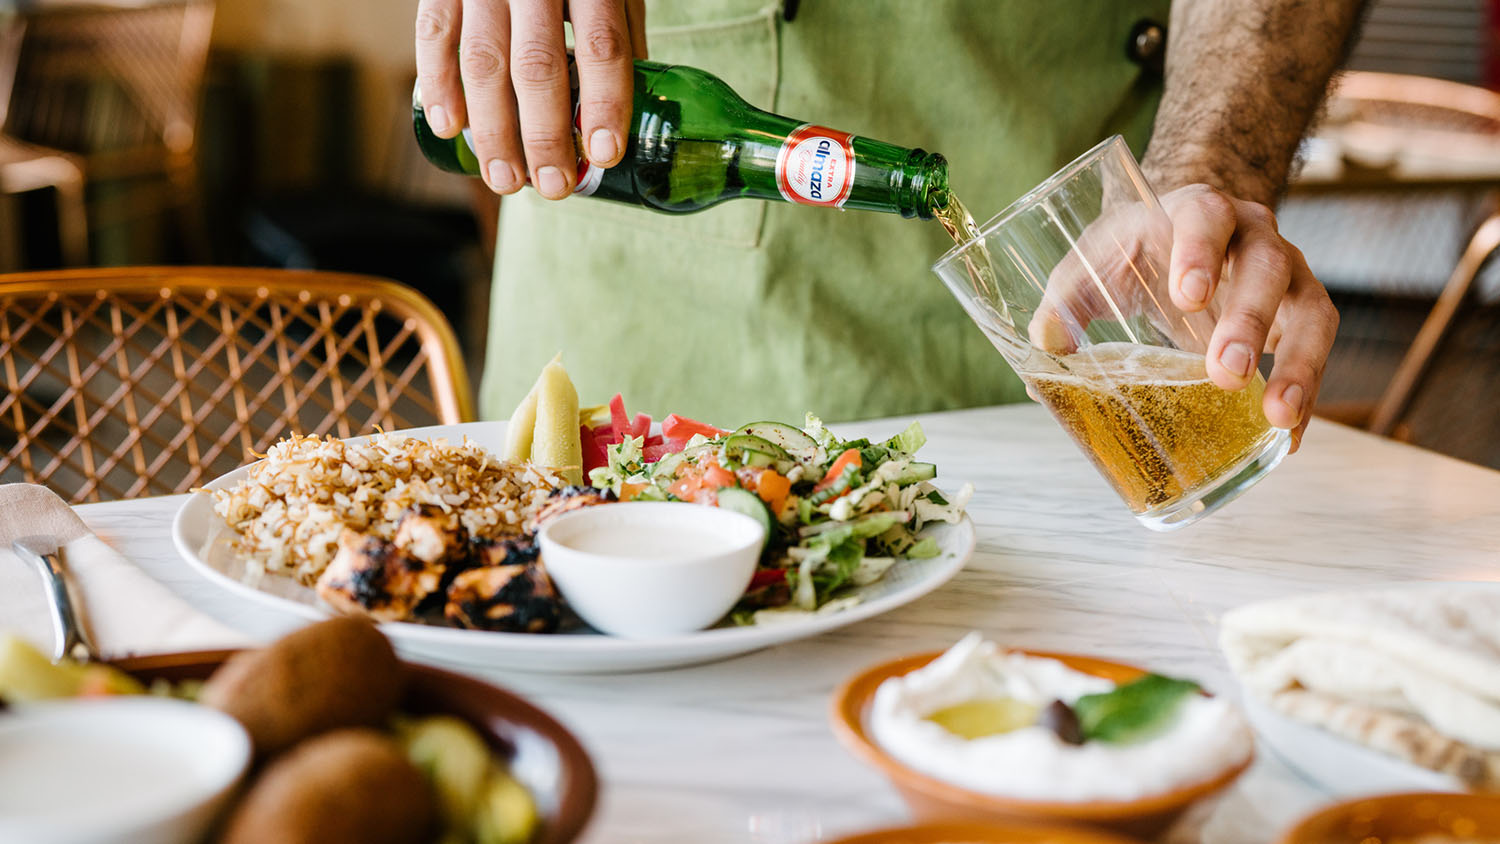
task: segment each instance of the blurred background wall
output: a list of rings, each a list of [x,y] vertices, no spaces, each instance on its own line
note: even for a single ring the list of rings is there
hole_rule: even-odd
[[[393,156],[402,157],[409,134],[405,132],[414,67],[412,28],[417,3],[412,0],[218,0],[212,43],[222,65],[226,62],[253,65],[268,77],[281,73],[291,77],[335,73],[345,64],[348,76],[337,79],[336,86],[354,89],[326,93],[342,100],[349,93],[355,97],[341,118],[351,125],[335,127],[350,134],[347,150],[358,175],[372,184],[382,184],[381,164]],[[280,156],[287,171],[279,176],[290,181],[311,178],[307,156]],[[310,104],[290,102],[299,87],[288,79],[279,91],[269,77],[264,95],[286,98],[286,108],[308,108]],[[400,123],[402,134],[392,131]]]

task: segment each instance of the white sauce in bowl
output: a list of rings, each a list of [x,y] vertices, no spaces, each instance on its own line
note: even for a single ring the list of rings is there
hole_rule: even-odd
[[[1021,799],[1071,801],[1132,800],[1207,781],[1249,758],[1254,746],[1251,731],[1239,712],[1225,700],[1194,695],[1182,703],[1174,721],[1165,731],[1138,743],[1118,744],[1095,741],[1076,746],[1064,742],[1049,728],[1037,725],[971,740],[959,737],[926,717],[949,706],[986,698],[1013,698],[1042,707],[1058,699],[1071,705],[1079,696],[1112,690],[1111,681],[1072,670],[1058,661],[1005,652],[974,632],[924,668],[885,681],[876,691],[868,725],[874,742],[899,761],[917,771],[973,791]]]
[[[623,523],[603,523],[558,539],[561,544],[576,551],[632,559],[647,559],[663,561],[695,558],[717,550],[726,544],[724,536],[685,525],[673,525],[668,530],[657,526]]]

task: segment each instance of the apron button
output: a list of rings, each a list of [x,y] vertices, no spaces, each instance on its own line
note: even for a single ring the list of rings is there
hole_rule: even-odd
[[[1127,56],[1132,61],[1158,73],[1163,72],[1167,38],[1166,28],[1161,24],[1149,19],[1139,20],[1132,28],[1126,47]]]

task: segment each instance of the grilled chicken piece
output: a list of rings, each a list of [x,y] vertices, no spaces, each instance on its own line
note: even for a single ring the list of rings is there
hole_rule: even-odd
[[[509,560],[504,564],[488,564],[459,573],[448,589],[444,614],[449,622],[466,628],[499,631],[541,633],[552,632],[557,628],[561,613],[561,601],[537,555],[535,546],[528,540],[507,540],[476,546],[476,554],[488,559]]]
[[[373,536],[364,536],[346,529],[340,538],[338,552],[318,580],[316,590],[319,596],[338,611],[347,615],[366,616],[381,621],[406,620],[411,618],[418,604],[440,588],[444,568],[433,566],[398,548],[395,544]]]
[[[471,546],[470,568],[517,565],[528,565],[536,562],[539,557],[539,548],[531,536],[499,540],[475,539]]]
[[[559,488],[553,491],[547,502],[535,516],[533,531],[549,520],[565,513],[586,507],[615,502],[615,496],[611,490],[599,490],[586,486],[570,486]]]
[[[469,538],[456,513],[446,512],[437,506],[421,505],[407,511],[398,523],[393,543],[399,550],[430,565],[446,566],[463,558],[468,550]]]

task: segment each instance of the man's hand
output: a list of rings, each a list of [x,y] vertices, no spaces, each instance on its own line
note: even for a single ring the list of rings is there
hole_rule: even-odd
[[[1142,168],[1173,218],[1175,233],[1169,284],[1172,300],[1182,308],[1198,307],[1224,283],[1223,311],[1208,348],[1209,373],[1222,386],[1243,384],[1262,349],[1277,354],[1264,403],[1266,415],[1274,425],[1293,428],[1294,449],[1308,421],[1338,320],[1325,291],[1311,274],[1300,252],[1279,236],[1271,209],[1286,186],[1298,145],[1325,94],[1328,81],[1347,53],[1368,0],[1180,0],[1172,2],[1163,96]]]
[[[1263,205],[1233,198],[1205,184],[1182,187],[1161,197],[1161,212],[1137,199],[1115,204],[1079,234],[1067,256],[1050,271],[1042,298],[1026,328],[1032,345],[1050,352],[1067,355],[1088,341],[1089,326],[1096,320],[1123,324],[1139,316],[1180,348],[1204,355],[1207,375],[1225,390],[1241,390],[1250,384],[1263,351],[1276,354],[1262,405],[1270,424],[1293,431],[1294,448],[1305,429],[1339,319],[1324,288],[1311,274],[1300,251],[1278,235],[1274,214]]]
[[[572,107],[564,31],[564,18],[572,21],[579,81],[580,123],[585,155],[592,164],[607,168],[619,162],[624,153],[632,109],[632,60],[646,57],[644,0],[420,0],[416,22],[416,53],[418,80],[429,125],[439,137],[453,137],[468,125],[484,181],[498,194],[517,192],[529,180],[549,200],[568,196],[575,186],[577,168]]]
[[[1224,389],[1241,389],[1250,383],[1262,350],[1276,355],[1263,402],[1264,415],[1276,427],[1292,429],[1295,450],[1306,427],[1340,320],[1323,285],[1313,276],[1301,252],[1279,235],[1274,214],[1262,204],[1233,198],[1209,186],[1198,184],[1180,188],[1160,198],[1174,228],[1167,287],[1173,304],[1187,313],[1206,310],[1213,301],[1218,320],[1205,352],[1209,377]]]

